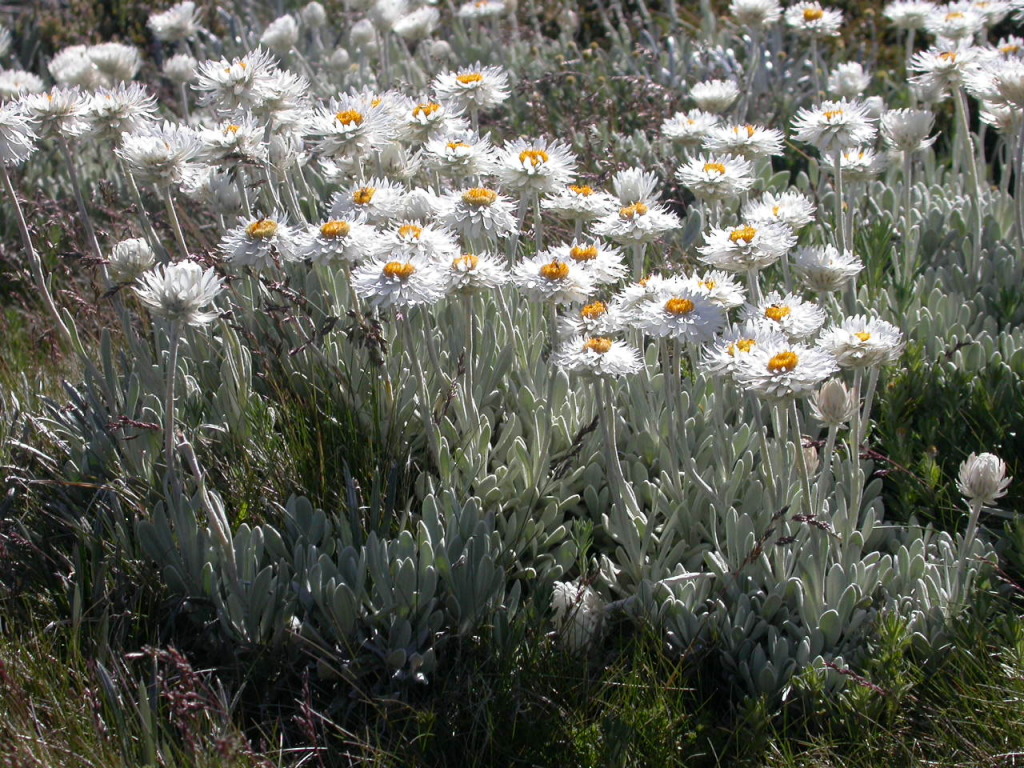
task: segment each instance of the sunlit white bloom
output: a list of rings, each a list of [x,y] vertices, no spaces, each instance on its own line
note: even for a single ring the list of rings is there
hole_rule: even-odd
[[[176,123],[164,122],[160,124],[146,124],[139,130],[123,136],[121,145],[116,151],[139,181],[149,182],[162,187],[181,182],[193,168],[203,148],[196,131],[187,126]]]
[[[729,228],[714,228],[704,236],[705,244],[697,248],[702,262],[716,268],[731,272],[746,272],[763,269],[779,260],[796,243],[796,237],[788,227],[779,223],[767,223],[756,226],[747,224]]]
[[[737,281],[735,275],[719,270],[713,270],[703,273],[696,273],[684,279],[684,284],[693,290],[706,295],[709,300],[727,310],[740,306],[746,301],[746,291]]]
[[[858,315],[854,317],[847,318],[840,324],[824,331],[818,341],[818,345],[833,354],[841,368],[862,368],[875,367],[895,362],[901,354],[905,344],[902,332],[892,324],[880,319]]]
[[[98,85],[110,87],[122,82],[132,80],[138,72],[141,65],[141,56],[139,50],[133,46],[115,42],[107,42],[87,47],[87,54],[99,73]]]
[[[12,166],[20,164],[35,150],[36,135],[31,121],[16,102],[0,103],[0,162],[5,166]]]
[[[576,167],[576,158],[567,145],[559,140],[549,141],[542,139],[531,140],[516,138],[499,151],[495,173],[506,188],[524,194],[552,194],[564,187],[572,180]]]
[[[271,54],[260,47],[234,60],[205,61],[199,64],[194,88],[201,93],[200,103],[227,112],[258,107],[268,97],[267,82],[277,69]]]
[[[321,224],[310,226],[307,230],[305,257],[310,259],[313,263],[336,264],[340,262],[357,263],[377,256],[380,250],[378,233],[373,227],[357,220],[329,219]]]
[[[709,156],[702,154],[697,157],[689,159],[676,170],[676,179],[699,199],[713,201],[734,199],[750,189],[754,182],[751,163],[743,158],[730,155]]]
[[[45,85],[42,79],[33,73],[21,70],[0,70],[0,101],[14,99],[24,93],[40,93],[45,90]]]
[[[829,93],[837,98],[850,100],[860,98],[866,89],[870,86],[871,76],[858,61],[839,63],[829,75],[826,88]]]
[[[122,285],[132,283],[155,264],[155,255],[147,241],[141,238],[131,238],[121,241],[114,245],[107,260],[107,267],[110,278],[114,283]]]
[[[909,64],[909,70],[918,74],[910,78],[910,82],[941,97],[951,89],[962,85],[965,72],[977,61],[979,55],[976,49],[967,47],[948,50],[942,50],[935,48],[916,53]]]
[[[158,267],[141,275],[135,283],[135,291],[140,301],[155,314],[173,322],[177,322],[192,326],[200,326],[215,320],[221,314],[214,308],[206,311],[202,309],[214,301],[223,289],[223,282],[212,267],[204,271],[197,263],[185,261]]]
[[[854,182],[860,182],[869,180],[885,169],[885,158],[878,155],[869,147],[854,147],[843,150],[840,155],[840,171],[845,179]]]
[[[710,128],[718,124],[721,119],[719,115],[697,109],[686,112],[678,112],[662,124],[661,131],[665,137],[685,147],[695,147],[702,144]]]
[[[85,117],[92,127],[93,133],[112,141],[119,141],[122,134],[138,130],[155,119],[157,108],[156,98],[140,83],[133,82],[120,84],[112,88],[99,88],[87,101]]]
[[[100,85],[100,73],[88,53],[88,47],[84,45],[73,45],[60,50],[53,57],[50,61],[47,68],[57,84],[70,87],[75,86],[90,90]]]
[[[436,8],[426,5],[398,18],[391,29],[398,37],[408,41],[418,41],[430,36],[437,27],[440,19],[440,13]]]
[[[796,3],[785,10],[785,20],[787,25],[799,34],[809,37],[821,38],[838,36],[841,27],[843,23],[843,14],[840,10],[824,7],[815,0]]]
[[[378,243],[378,257],[388,260],[408,261],[417,259],[442,263],[447,263],[459,254],[459,247],[451,231],[435,224],[406,220],[393,223],[381,233]]]
[[[747,354],[757,347],[785,345],[788,340],[780,330],[757,323],[747,322],[730,328],[705,347],[701,362],[701,369],[713,375],[732,377],[739,361]]]
[[[432,168],[447,177],[461,179],[471,176],[489,175],[494,169],[498,161],[497,155],[488,138],[480,136],[472,132],[462,132],[432,139],[423,146],[427,164]]]
[[[782,9],[778,0],[731,0],[729,7],[730,14],[737,24],[753,29],[758,29],[773,25],[781,19]]]
[[[650,204],[656,201],[659,182],[657,174],[639,167],[630,167],[616,172],[612,179],[612,185],[613,191],[621,206],[627,206],[639,202]]]
[[[997,107],[1005,107],[1020,111],[1024,109],[1024,59],[1000,59],[986,61],[968,71],[964,78],[965,87],[977,98]]]
[[[815,303],[806,301],[791,293],[783,295],[778,291],[772,291],[765,295],[756,306],[746,306],[743,319],[775,328],[783,333],[791,340],[803,340],[817,333],[825,322],[826,315],[823,309]]]
[[[423,101],[408,106],[403,115],[401,134],[411,142],[424,143],[431,139],[444,137],[459,131],[466,131],[468,125],[462,117],[460,111],[436,101]]]
[[[288,225],[286,216],[280,214],[273,214],[269,217],[241,218],[238,226],[227,231],[220,244],[221,249],[225,255],[225,261],[239,267],[249,266],[257,270],[268,269],[282,262],[299,261],[305,256],[307,245],[305,233]]]
[[[893,149],[902,152],[913,152],[922,150],[932,145],[937,137],[929,136],[934,124],[934,113],[928,110],[908,109],[897,109],[885,112],[882,116],[880,123],[880,133],[885,143]]]
[[[1000,38],[995,47],[996,50],[1001,57],[1005,59],[1015,59],[1024,58],[1024,38],[1015,35],[1011,35],[1006,37]]]
[[[615,303],[609,304],[603,301],[595,301],[573,310],[559,318],[559,335],[563,337],[583,336],[587,337],[598,336],[612,336],[624,330],[628,327],[633,327],[633,319],[630,313],[624,312],[621,306]]]
[[[260,44],[278,53],[287,53],[295,46],[299,38],[298,24],[294,16],[286,14],[277,18],[266,27],[260,38]]]
[[[493,18],[503,15],[508,11],[508,6],[504,0],[469,0],[469,2],[465,2],[460,5],[456,12],[457,17],[464,20],[479,20]]]
[[[570,243],[564,243],[549,249],[547,253],[553,258],[573,261],[587,273],[596,285],[603,285],[617,282],[625,276],[626,270],[621,250],[609,246],[599,240],[585,239],[575,239]]]
[[[434,79],[432,86],[438,99],[452,103],[456,108],[470,111],[490,109],[504,102],[510,96],[508,76],[500,67],[486,66],[477,63],[469,67],[464,67],[455,72],[448,71],[440,74]]]
[[[741,125],[718,125],[709,129],[703,143],[705,149],[713,153],[737,155],[751,160],[759,158],[781,155],[783,151],[783,135],[781,131],[750,123]]]
[[[972,0],[967,4],[970,9],[980,14],[983,18],[983,23],[985,27],[992,27],[1002,22],[1014,9],[1015,3],[1008,0]]]
[[[742,219],[755,226],[773,222],[785,224],[796,233],[814,219],[816,209],[814,204],[806,195],[795,189],[788,189],[780,193],[766,192],[757,200],[748,201],[742,208]]]
[[[526,296],[533,300],[561,304],[576,302],[584,302],[594,289],[593,279],[587,271],[571,259],[560,259],[548,251],[543,251],[517,264],[513,269],[513,281]]]
[[[1004,461],[992,453],[984,452],[978,455],[971,453],[960,466],[957,483],[958,490],[966,500],[985,506],[993,506],[997,500],[1005,495],[1012,478],[1006,476],[1007,468]]]
[[[178,85],[189,83],[195,80],[197,76],[198,62],[195,58],[186,53],[180,53],[170,57],[164,62],[162,73],[170,80]]]
[[[267,146],[263,143],[264,129],[251,116],[245,115],[230,123],[223,123],[216,127],[202,130],[199,134],[203,146],[202,157],[207,162],[224,164],[230,167],[239,163],[255,164],[265,162],[268,156]]]
[[[639,352],[625,343],[605,337],[592,337],[576,336],[565,343],[552,357],[552,363],[571,372],[613,377],[638,373],[643,367]]]
[[[452,259],[449,269],[446,273],[449,293],[460,292],[473,292],[491,290],[509,282],[510,275],[504,263],[504,259],[487,252],[463,254]]]
[[[614,197],[605,192],[595,189],[588,185],[570,184],[560,190],[554,195],[543,198],[541,202],[542,208],[560,218],[571,221],[589,222],[610,214],[618,207]]]
[[[151,14],[146,23],[156,39],[166,42],[179,42],[195,36],[199,29],[200,14],[196,7],[196,3],[190,0],[186,0],[162,12]]]
[[[352,274],[352,285],[357,294],[376,308],[385,309],[392,307],[402,308],[435,303],[444,296],[448,286],[447,277],[443,266],[436,262],[419,258],[403,261],[375,257],[369,261],[357,267]]]
[[[336,193],[332,199],[331,210],[331,217],[337,219],[361,218],[371,223],[385,223],[404,216],[407,192],[404,186],[390,180],[381,178],[373,178],[365,182],[356,182],[343,191]]]
[[[443,199],[443,212],[440,219],[445,225],[472,242],[476,242],[482,239],[492,240],[508,236],[516,231],[517,225],[513,202],[496,191],[485,187],[476,187],[464,190],[452,192]]]
[[[722,306],[712,301],[705,292],[696,290],[689,286],[684,279],[665,280],[656,293],[636,308],[636,323],[646,333],[655,337],[667,337],[688,343],[701,345],[712,340],[726,325],[726,314]]]
[[[709,81],[698,82],[691,87],[689,94],[696,104],[699,110],[715,114],[720,114],[726,111],[736,101],[740,92],[738,84],[734,81],[714,79]]]
[[[925,30],[940,39],[951,41],[955,44],[961,42],[967,43],[973,40],[976,34],[985,27],[985,17],[968,5],[951,6],[939,7],[925,19]]]
[[[1019,130],[1021,119],[1021,112],[1009,107],[997,106],[982,101],[979,111],[979,119],[982,123],[992,126],[999,132],[1005,134],[1016,134]]]
[[[738,358],[733,373],[734,379],[748,391],[760,397],[774,400],[808,395],[837,370],[836,360],[826,351],[801,344],[788,342],[757,345]]]
[[[624,245],[633,245],[652,242],[670,231],[680,228],[682,224],[678,216],[660,204],[648,204],[639,202],[621,207],[615,212],[595,221],[592,229],[597,236],[607,238]]]
[[[39,135],[44,138],[54,137],[73,138],[85,132],[88,126],[84,118],[87,106],[86,97],[77,86],[72,88],[56,87],[44,93],[25,93],[20,96],[18,102],[26,115],[33,120]]]
[[[839,100],[841,101],[825,101],[811,109],[801,108],[797,113],[792,123],[794,138],[798,141],[814,145],[823,155],[829,155],[837,150],[870,143],[875,136],[876,130],[863,103],[854,101]]]
[[[927,19],[936,10],[936,3],[925,0],[898,0],[887,4],[882,12],[896,28],[907,30],[923,30]]]
[[[393,135],[392,125],[386,112],[376,108],[364,99],[357,96],[347,96],[340,99],[332,99],[328,106],[317,110],[311,126],[311,132],[317,139],[317,150],[326,157],[347,156],[354,158],[365,157],[370,151],[382,147]]]
[[[799,248],[792,258],[793,267],[805,287],[818,293],[825,293],[837,291],[863,270],[864,266],[858,257],[849,251],[839,252],[832,244],[821,246],[811,246]]]

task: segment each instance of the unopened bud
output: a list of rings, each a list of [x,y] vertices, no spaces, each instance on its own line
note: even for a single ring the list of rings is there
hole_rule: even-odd
[[[838,427],[848,422],[852,417],[858,405],[852,393],[840,379],[830,379],[823,384],[811,398],[811,410],[814,417],[829,427]]]
[[[963,497],[970,502],[977,502],[984,506],[992,506],[998,498],[1004,496],[1012,478],[1006,477],[1006,463],[996,455],[986,452],[977,455],[973,453],[961,464],[957,486]]]

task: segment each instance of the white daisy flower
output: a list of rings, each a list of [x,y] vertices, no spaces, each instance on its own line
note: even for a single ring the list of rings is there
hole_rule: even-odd
[[[754,124],[742,125],[718,125],[709,129],[703,143],[704,148],[713,153],[737,155],[748,160],[781,155],[783,151],[783,143],[784,137],[781,131]]]
[[[225,255],[225,261],[237,266],[250,266],[256,270],[267,269],[281,262],[299,261],[304,257],[307,249],[304,234],[288,225],[286,217],[280,214],[274,214],[270,217],[241,218],[239,225],[227,231],[221,241],[219,246]]]
[[[392,28],[394,34],[406,41],[415,42],[422,40],[430,36],[437,27],[440,20],[440,13],[437,8],[426,5],[405,14],[396,20]]]
[[[778,291],[773,291],[766,294],[757,306],[747,305],[744,311],[744,319],[776,328],[792,340],[802,340],[814,335],[820,330],[826,319],[826,314],[822,308],[813,302],[808,302],[793,294],[782,294]]]
[[[1006,59],[1019,59],[1024,57],[1024,38],[1014,35],[1000,38],[995,47],[1000,56]]]
[[[7,167],[21,164],[34,150],[37,137],[31,119],[22,111],[18,102],[8,102],[0,104],[0,163]]]
[[[402,135],[409,141],[422,144],[432,139],[448,136],[458,132],[467,132],[468,124],[461,115],[461,111],[438,101],[421,101],[410,106],[403,115]]]
[[[448,292],[476,292],[494,289],[508,282],[510,275],[503,260],[488,252],[466,253],[453,259],[447,272]]]
[[[587,337],[596,336],[611,336],[633,326],[633,319],[623,312],[621,306],[598,300],[585,305],[559,318],[559,334],[563,337],[583,336]]]
[[[814,220],[816,208],[814,204],[807,196],[795,189],[788,189],[780,193],[766,192],[757,200],[748,201],[742,208],[742,219],[755,226],[776,222],[784,224],[796,232]]]
[[[727,310],[743,305],[746,300],[746,291],[737,281],[735,275],[719,270],[713,270],[708,272],[695,274],[685,278],[684,283],[688,288],[706,295],[709,300]]]
[[[34,122],[40,138],[58,137],[71,138],[81,135],[88,127],[85,117],[87,108],[87,98],[77,86],[72,88],[56,87],[45,93],[23,93],[18,100],[24,114]]]
[[[229,123],[225,122],[216,127],[200,131],[199,138],[203,145],[201,156],[207,162],[233,167],[243,162],[254,165],[266,162],[268,158],[268,148],[263,142],[265,131],[264,127],[258,124],[251,115],[244,115]]]
[[[195,36],[199,30],[200,14],[196,7],[196,3],[191,0],[187,0],[173,6],[165,11],[151,14],[146,23],[157,40],[173,43],[185,40]]]
[[[299,39],[299,28],[295,17],[290,14],[284,14],[271,22],[264,30],[260,38],[260,44],[278,53],[286,54],[295,46]]]
[[[504,102],[510,94],[508,76],[501,67],[476,65],[461,68],[455,72],[448,71],[437,75],[432,84],[434,92],[439,100],[450,103],[460,110],[487,110]]]
[[[689,95],[695,102],[699,110],[715,114],[721,114],[730,108],[739,96],[740,90],[738,85],[735,81],[714,79],[708,81],[698,82],[691,87]]]
[[[45,85],[42,79],[33,73],[21,70],[1,70],[0,75],[0,101],[13,100],[23,94],[32,93],[42,93],[45,89]]]
[[[439,263],[416,257],[408,261],[389,260],[376,257],[355,269],[352,274],[352,285],[357,294],[376,308],[385,309],[395,306],[400,308],[435,303],[445,295],[448,284],[445,272]]]
[[[205,61],[198,65],[196,82],[193,87],[200,92],[199,104],[211,106],[218,111],[230,113],[236,110],[252,110],[261,105],[268,95],[267,85],[277,69],[271,53],[258,48],[241,57],[231,60]]]
[[[965,87],[977,98],[997,108],[1009,108],[1017,111],[1024,110],[1024,59],[994,59],[972,68],[964,77]]]
[[[194,169],[202,150],[202,144],[196,131],[183,124],[164,122],[160,124],[145,124],[141,129],[122,137],[121,146],[115,150],[139,181],[148,182],[160,187],[181,183]]]
[[[115,284],[124,285],[132,283],[155,264],[155,255],[147,241],[141,238],[130,238],[121,241],[114,245],[106,262],[110,278]]]
[[[705,244],[697,248],[702,262],[716,268],[731,272],[746,272],[763,269],[779,260],[797,241],[789,227],[778,223],[767,223],[756,226],[748,224],[730,228],[716,228],[705,234]]]
[[[390,261],[394,260],[405,261],[417,260],[447,263],[459,254],[459,247],[451,231],[433,224],[416,221],[401,221],[391,224],[389,228],[380,233],[378,257]]]
[[[592,276],[572,259],[560,259],[554,256],[547,250],[521,262],[514,267],[512,277],[514,282],[527,297],[533,300],[559,304],[576,302],[584,303],[595,287]]]
[[[243,206],[243,201],[235,178],[227,173],[210,166],[201,166],[196,170],[190,171],[181,184],[181,190],[186,196],[209,209],[213,213],[223,216],[233,217],[240,213]]]
[[[575,222],[589,222],[610,214],[617,208],[615,198],[607,193],[595,189],[588,185],[570,184],[551,196],[543,198],[541,202],[542,209],[562,219]]]
[[[905,344],[902,332],[892,324],[880,319],[859,315],[845,319],[842,323],[823,332],[818,341],[818,345],[833,355],[841,368],[862,368],[875,367],[895,362],[901,355]]]
[[[746,159],[729,155],[715,155],[709,156],[702,154],[687,161],[676,170],[676,179],[700,200],[720,201],[737,198],[753,186],[754,181],[751,163]]]
[[[307,230],[307,244],[305,254],[313,263],[335,264],[341,262],[352,264],[373,258],[379,254],[379,234],[373,227],[357,220],[329,219],[319,225],[310,226]]]
[[[471,242],[476,242],[483,239],[494,240],[514,234],[517,228],[513,202],[496,191],[485,187],[474,187],[463,191],[455,191],[442,199],[443,211],[439,218],[445,225]]]
[[[871,76],[859,62],[844,62],[837,65],[828,76],[826,90],[832,95],[839,99],[853,100],[861,97],[870,85],[871,81]]]
[[[841,100],[839,101],[825,101],[812,109],[802,108],[798,111],[792,123],[792,127],[795,132],[794,138],[798,141],[813,145],[824,155],[829,155],[838,149],[868,144],[874,139],[876,130],[864,104],[860,102]]]
[[[172,56],[165,60],[162,70],[164,76],[173,82],[179,85],[183,85],[192,82],[197,78],[198,62],[195,58],[186,53],[180,53]]]
[[[524,194],[550,195],[564,187],[572,180],[576,167],[576,159],[568,146],[559,140],[551,142],[543,139],[530,140],[517,138],[507,144],[499,153],[495,173],[506,188]]]
[[[930,136],[934,123],[934,113],[928,110],[910,109],[887,110],[882,116],[880,122],[880,131],[882,138],[887,145],[893,149],[902,152],[913,152],[922,150],[932,145],[937,137]]]
[[[310,128],[312,135],[317,138],[316,148],[319,153],[328,157],[336,157],[342,155],[353,158],[366,156],[373,150],[381,148],[393,135],[387,113],[368,104],[357,96],[347,96],[340,99],[332,99],[328,107],[317,109]]]
[[[943,50],[933,48],[926,51],[918,52],[913,56],[909,65],[909,70],[918,73],[910,78],[910,82],[920,88],[939,97],[948,93],[950,89],[962,86],[964,74],[977,62],[979,55],[978,50],[971,48],[958,48],[950,50]]]
[[[616,213],[610,214],[596,221],[593,226],[594,233],[598,236],[607,238],[624,245],[634,245],[652,242],[668,232],[681,227],[682,223],[678,216],[659,204],[649,204],[638,202],[621,208]]]
[[[726,312],[720,305],[712,301],[705,292],[692,289],[684,280],[678,279],[664,282],[659,291],[650,299],[637,307],[637,325],[647,334],[657,337],[669,337],[691,344],[703,344],[712,340],[726,326]]]
[[[840,155],[840,170],[844,178],[852,182],[863,182],[871,179],[884,170],[885,164],[884,157],[877,155],[874,150],[869,147],[854,147],[843,150]]]
[[[696,147],[702,144],[710,129],[722,120],[717,114],[697,109],[686,112],[678,112],[671,118],[663,122],[661,129],[662,134],[667,138],[685,147]]]
[[[447,178],[462,179],[473,176],[491,175],[497,164],[497,156],[487,137],[481,137],[471,131],[428,140],[424,147],[427,165]]]
[[[858,257],[849,251],[839,252],[832,244],[821,246],[809,246],[798,249],[792,259],[793,267],[804,286],[817,293],[827,293],[837,291],[844,287],[849,281],[863,270],[864,266]]]
[[[331,206],[331,217],[335,219],[348,219],[359,218],[375,224],[383,224],[404,216],[408,192],[403,185],[384,178],[373,178],[365,182],[355,182],[346,189],[333,195]]]
[[[120,83],[132,80],[138,72],[141,66],[141,54],[136,47],[116,42],[107,42],[87,47],[87,54],[99,73],[98,85],[102,87],[112,87]]]
[[[141,83],[132,82],[120,84],[112,88],[99,88],[87,101],[85,118],[91,126],[93,134],[111,141],[119,141],[122,133],[130,133],[153,121],[157,111],[156,100]]]
[[[843,22],[843,13],[839,9],[825,8],[815,0],[797,3],[787,8],[784,15],[786,24],[800,35],[818,38],[833,37],[838,36]]]
[[[898,0],[888,3],[883,9],[883,13],[897,29],[910,30],[923,30],[927,19],[936,10],[936,4],[927,0]]]
[[[736,23],[750,29],[759,29],[771,26],[777,23],[782,18],[782,9],[778,0],[731,0],[729,7],[729,13]]]
[[[925,30],[940,39],[952,41],[955,43],[972,41],[985,25],[985,17],[968,5],[939,7],[925,19]]]
[[[463,20],[474,20],[491,19],[505,14],[508,10],[507,4],[502,0],[471,0],[461,4],[458,8],[456,12],[457,17]]]
[[[957,483],[958,492],[967,500],[988,507],[993,506],[997,500],[1005,495],[1013,477],[1006,477],[1007,468],[1005,462],[994,454],[985,452],[977,455],[973,451],[960,466]]]
[[[47,68],[54,80],[59,86],[83,88],[87,90],[91,90],[99,86],[101,78],[99,71],[89,55],[87,45],[72,45],[57,52],[49,62]]]
[[[760,397],[770,399],[781,399],[808,395],[839,368],[834,358],[826,351],[801,344],[786,343],[776,344],[756,345],[747,353],[738,358],[733,373],[734,379],[748,391]]]
[[[203,308],[213,302],[223,289],[223,282],[212,267],[204,271],[197,263],[186,261],[166,265],[161,265],[139,277],[135,285],[135,291],[140,301],[155,314],[173,322],[178,322],[193,326],[201,326],[219,317],[217,309],[203,310]]]
[[[612,340],[606,337],[592,337],[576,336],[564,344],[552,357],[552,363],[571,372],[612,377],[633,374],[641,371],[643,364],[638,351],[622,342]]]
[[[651,204],[656,202],[659,179],[656,173],[638,167],[630,167],[616,172],[612,179],[612,185],[613,191],[621,206],[627,206],[640,202]]]
[[[700,366],[703,371],[718,376],[732,377],[740,360],[758,346],[785,345],[788,341],[785,335],[776,329],[757,323],[748,322],[740,325],[734,325],[711,343],[705,346]]]
[[[597,240],[587,239],[575,239],[570,243],[560,245],[547,250],[548,256],[562,260],[571,260],[588,273],[596,286],[616,283],[626,275],[627,270],[621,250],[611,247]]]

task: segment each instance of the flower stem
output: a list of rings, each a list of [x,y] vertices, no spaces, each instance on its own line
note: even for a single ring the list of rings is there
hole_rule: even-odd
[[[164,189],[164,200],[169,220],[171,224],[177,243],[182,255],[183,259],[187,260],[189,257],[189,252],[174,205],[170,185]]]

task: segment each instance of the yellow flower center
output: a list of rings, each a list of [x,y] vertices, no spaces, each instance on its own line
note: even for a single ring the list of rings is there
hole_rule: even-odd
[[[946,15],[945,19],[948,21],[951,21],[964,18],[964,14],[961,12],[951,12]]]
[[[824,11],[819,8],[808,8],[803,11],[803,19],[807,22],[811,22],[819,20],[824,17]]]
[[[462,148],[468,148],[471,146],[465,142],[457,141],[447,143],[447,148],[450,150],[456,150]]]
[[[594,191],[592,187],[585,185],[571,185],[567,188],[573,193],[584,197],[588,197],[594,194]]]
[[[372,108],[376,108],[380,106],[383,102],[383,99],[378,97],[371,100],[371,106]]]
[[[412,224],[408,224],[400,227],[398,231],[399,236],[404,239],[418,239],[421,237],[423,230],[420,226]]]
[[[698,281],[698,285],[704,288],[709,291],[714,290],[717,284],[715,280],[706,280],[702,281]]]
[[[939,58],[947,62],[955,62],[958,54],[955,52],[944,52],[939,54]]]
[[[275,221],[267,219],[261,219],[251,223],[246,228],[246,233],[250,238],[264,240],[269,239],[275,236],[278,230],[278,225]]]
[[[472,188],[464,192],[462,196],[462,201],[468,205],[479,207],[485,207],[493,204],[496,200],[498,195],[495,191],[481,187]]]
[[[463,85],[470,85],[482,82],[484,78],[483,74],[479,73],[469,73],[465,74],[459,75],[456,78],[457,82]]]
[[[327,239],[336,239],[345,237],[349,234],[351,227],[347,221],[337,220],[330,220],[320,227],[321,236]]]
[[[606,314],[607,310],[607,305],[603,302],[597,301],[583,307],[581,310],[581,316],[585,319],[590,320],[594,320]]]
[[[776,217],[778,217],[780,213],[780,206],[777,205],[772,207],[772,215]]]
[[[411,263],[405,262],[392,261],[387,263],[383,269],[383,274],[388,277],[397,279],[403,282],[407,281],[411,276],[415,273],[416,269]]]
[[[347,126],[352,125],[360,125],[364,120],[363,114],[355,110],[345,110],[337,113],[336,112],[335,119],[343,125]]]
[[[745,127],[747,134],[747,138],[751,138],[755,135],[756,131],[756,127],[751,124],[747,124],[743,127]]]
[[[728,346],[727,350],[730,356],[735,357],[737,350],[743,353],[749,353],[756,345],[756,341],[753,339],[740,339]]]
[[[528,161],[532,167],[536,168],[541,165],[548,162],[550,156],[543,150],[532,149],[522,151],[519,155],[519,160],[520,164],[525,165]]]
[[[612,342],[609,338],[597,337],[595,338],[589,339],[584,343],[583,347],[585,351],[588,350],[601,354],[607,353],[612,348]]]
[[[549,281],[553,282],[567,278],[570,272],[569,266],[565,263],[554,260],[549,263],[542,266],[539,272],[542,277]]]
[[[353,202],[358,205],[368,205],[372,200],[376,192],[376,188],[372,187],[364,187],[357,190],[353,193]]]
[[[709,162],[704,165],[703,170],[705,173],[715,172],[721,175],[725,175],[727,170],[725,164],[714,162]]]
[[[791,310],[788,306],[782,305],[772,305],[765,310],[764,316],[767,318],[776,322],[780,322],[791,314]]]
[[[415,117],[428,117],[441,109],[440,104],[434,103],[418,104],[413,110],[412,115]]]
[[[844,110],[840,109],[834,110],[828,110],[823,113],[826,120],[830,122],[844,114]]]
[[[240,129],[240,125],[228,125],[225,129],[225,133],[237,134]]]
[[[1020,46],[1015,44],[1009,44],[1004,46],[1000,47],[1000,52],[1005,55],[1012,55],[1017,54],[1020,50]]]
[[[620,218],[627,220],[632,220],[634,217],[646,215],[649,211],[648,206],[641,202],[637,202],[629,206],[624,207],[620,209],[619,214]]]
[[[453,260],[452,265],[452,269],[456,271],[466,272],[475,270],[479,263],[479,258],[475,255],[471,253],[467,253]]]
[[[748,244],[755,238],[757,231],[753,226],[745,226],[734,230],[730,233],[729,238],[732,242],[737,243],[741,241]]]
[[[856,332],[854,335],[862,342],[867,342],[871,339],[872,335],[868,332]]]
[[[695,305],[691,300],[683,298],[672,298],[667,301],[665,305],[665,309],[668,313],[677,316],[687,315],[695,309]]]
[[[578,262],[589,261],[597,258],[598,254],[598,248],[592,244],[588,246],[573,246],[570,251],[570,255],[572,259]]]
[[[767,367],[770,373],[790,372],[796,368],[799,361],[798,355],[791,351],[786,351],[773,356],[769,361]]]

